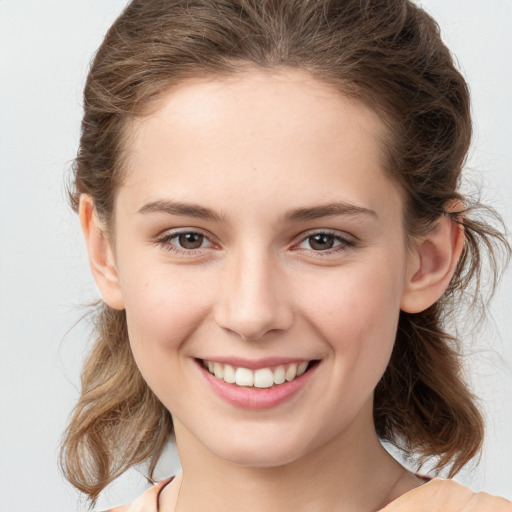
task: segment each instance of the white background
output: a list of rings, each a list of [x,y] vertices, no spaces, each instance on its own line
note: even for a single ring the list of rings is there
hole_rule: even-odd
[[[86,347],[88,325],[72,326],[85,311],[81,306],[97,296],[90,276],[77,220],[66,204],[64,181],[78,146],[81,92],[90,59],[105,32],[124,5],[125,0],[0,0],[0,512],[69,511],[80,510],[77,495],[59,474],[56,462],[60,436],[77,394],[80,364]],[[512,227],[512,0],[426,0],[422,3],[438,20],[448,43],[457,56],[472,89],[476,133],[469,166],[483,185],[485,199],[497,208]],[[468,345],[471,355],[468,359],[475,391],[483,399],[489,419],[486,446],[480,466],[464,472],[458,479],[475,489],[512,497],[512,277],[509,271],[491,308],[492,318]],[[126,500],[140,490],[131,475]],[[121,491],[113,493],[113,501],[122,501]]]

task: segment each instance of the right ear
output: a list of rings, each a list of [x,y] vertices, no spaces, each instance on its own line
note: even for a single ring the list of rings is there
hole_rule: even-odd
[[[120,310],[124,310],[124,301],[122,295],[112,249],[108,236],[100,222],[97,215],[93,199],[87,194],[80,195],[79,210],[79,216],[88,254],[91,271],[104,302],[113,309]]]

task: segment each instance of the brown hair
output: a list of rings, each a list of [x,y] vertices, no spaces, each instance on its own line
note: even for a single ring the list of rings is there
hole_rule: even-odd
[[[477,454],[483,439],[483,420],[461,375],[461,356],[456,338],[443,330],[448,313],[472,281],[478,283],[483,254],[487,251],[496,278],[498,245],[509,251],[504,235],[483,220],[472,219],[470,206],[458,191],[461,172],[472,135],[468,88],[440,37],[438,26],[433,19],[409,0],[133,0],[108,32],[94,59],[85,87],[82,131],[71,198],[76,211],[81,193],[91,195],[100,218],[108,224],[113,212],[117,187],[122,180],[124,131],[132,119],[147,112],[149,104],[174,85],[190,77],[235,74],[243,68],[297,67],[376,110],[391,134],[386,149],[386,170],[404,192],[406,229],[411,236],[427,232],[442,215],[450,215],[465,228],[466,245],[451,284],[442,299],[421,314],[401,314],[392,359],[375,392],[374,417],[378,436],[423,459],[435,455],[438,468],[449,468],[452,475]],[[164,446],[173,432],[170,414],[148,388],[134,362],[129,346],[124,312],[99,305],[96,318],[97,337],[82,374],[82,392],[64,439],[61,455],[62,466],[69,481],[95,501],[101,489],[131,466],[148,459],[151,475]],[[449,213],[448,207],[455,200],[463,201],[465,212]]]

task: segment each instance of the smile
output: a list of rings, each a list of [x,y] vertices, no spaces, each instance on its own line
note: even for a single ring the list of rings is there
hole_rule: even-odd
[[[235,407],[250,410],[256,410],[269,409],[283,405],[299,395],[313,379],[320,365],[321,360],[303,360],[287,361],[277,358],[270,358],[258,361],[227,359],[217,361],[213,359],[196,359],[196,365],[200,370],[206,383],[213,392],[224,401]]]
[[[223,381],[229,384],[233,384],[240,387],[269,388],[281,385],[287,382],[291,382],[305,373],[310,365],[314,361],[306,361],[298,363],[291,363],[274,367],[267,367],[254,370],[242,367],[236,367],[232,365],[213,361],[201,360],[203,366],[213,375],[218,379]]]

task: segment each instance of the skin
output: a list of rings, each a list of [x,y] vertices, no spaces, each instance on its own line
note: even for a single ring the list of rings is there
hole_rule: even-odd
[[[97,219],[91,198],[82,197],[80,212],[92,269],[103,298],[111,307],[126,310],[131,347],[138,367],[153,391],[172,413],[183,474],[160,494],[160,511],[336,511],[374,511],[422,483],[386,453],[376,436],[372,416],[373,390],[385,370],[391,354],[400,310],[418,313],[439,299],[449,282],[463,243],[460,228],[447,217],[428,235],[407,245],[402,221],[404,213],[400,189],[384,174],[382,146],[386,136],[383,124],[371,110],[300,71],[283,70],[271,72],[253,71],[229,78],[193,80],[164,94],[150,114],[132,123],[127,141],[126,178],[118,191],[111,237]],[[219,398],[202,380],[196,359],[216,360],[225,355],[253,360],[267,356],[320,361],[305,387],[285,403],[271,409],[254,411],[236,407]],[[201,247],[192,250],[181,246],[177,232],[204,235]],[[318,211],[313,219],[296,212],[333,204],[339,205],[336,214]],[[318,248],[313,237],[323,233],[329,249]],[[213,213],[209,218],[199,216],[197,207]],[[188,204],[189,212],[175,206]]]

